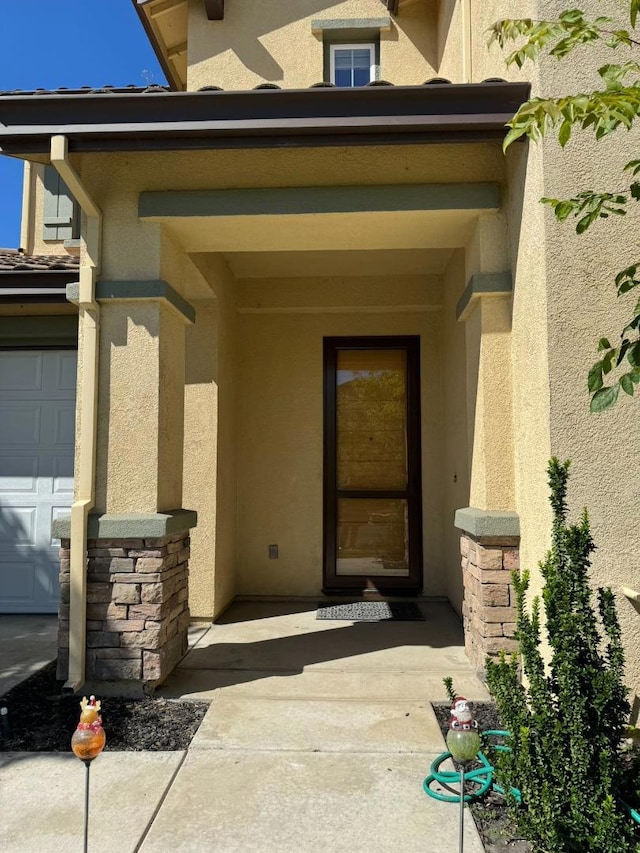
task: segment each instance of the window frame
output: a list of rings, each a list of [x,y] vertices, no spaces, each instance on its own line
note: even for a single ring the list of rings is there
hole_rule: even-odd
[[[377,57],[377,49],[375,41],[364,41],[362,42],[349,42],[345,43],[337,42],[333,42],[329,44],[329,80],[333,85],[337,85],[335,78],[335,52],[341,50],[357,50],[368,49],[370,57],[369,70],[369,83],[376,81]],[[357,86],[343,87],[344,88],[361,88]]]

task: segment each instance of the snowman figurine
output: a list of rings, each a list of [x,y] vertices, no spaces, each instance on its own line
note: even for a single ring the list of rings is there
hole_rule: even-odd
[[[459,762],[464,763],[471,761],[476,757],[481,745],[477,722],[473,717],[468,702],[464,697],[458,696],[453,702],[449,727],[446,739],[448,749],[454,759]]]

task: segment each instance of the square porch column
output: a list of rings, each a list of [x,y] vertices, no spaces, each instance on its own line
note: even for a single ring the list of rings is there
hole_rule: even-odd
[[[487,657],[518,650],[514,637],[516,616],[514,591],[511,582],[511,571],[519,569],[519,519],[515,510],[511,369],[511,274],[506,273],[477,273],[472,276],[457,306],[457,319],[466,323],[467,383],[470,418],[468,426],[471,464],[470,506],[456,511],[455,524],[461,532],[461,550],[463,581],[463,617],[466,654],[478,670],[483,670]]]
[[[88,521],[87,566],[85,690],[93,690],[104,695],[148,693],[167,676],[187,650],[189,531],[196,523],[196,513],[182,508],[185,354],[185,327],[196,317],[191,306],[165,281],[98,281],[95,295],[101,306],[100,351],[98,391],[98,434],[96,468],[96,503]],[[53,524],[54,535],[61,539],[61,591],[58,678],[66,678],[69,618],[69,519],[59,519]]]

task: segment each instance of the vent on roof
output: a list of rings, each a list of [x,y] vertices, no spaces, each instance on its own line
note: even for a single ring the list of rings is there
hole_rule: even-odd
[[[207,91],[224,91],[221,87],[213,85],[208,85],[200,88],[198,91],[202,92]]]
[[[434,85],[451,84],[451,81],[449,79],[438,77],[429,79],[422,85]]]
[[[267,82],[258,85],[253,88],[256,90],[268,89],[275,90],[279,90],[282,88],[276,84]]]

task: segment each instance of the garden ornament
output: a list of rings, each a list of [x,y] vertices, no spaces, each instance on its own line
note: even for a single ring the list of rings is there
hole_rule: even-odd
[[[86,768],[85,781],[84,832],[84,853],[87,853],[88,847],[89,792],[89,778],[91,762],[103,751],[106,741],[106,737],[102,724],[102,719],[100,715],[101,703],[92,695],[88,701],[85,696],[80,703],[81,709],[80,719],[71,741],[72,752],[84,763]]]
[[[446,741],[448,749],[452,756],[460,765],[460,812],[459,835],[459,853],[463,852],[464,834],[465,777],[466,764],[476,758],[481,746],[481,740],[478,731],[478,723],[473,717],[468,702],[464,697],[459,696],[454,699],[451,711],[451,716]]]

